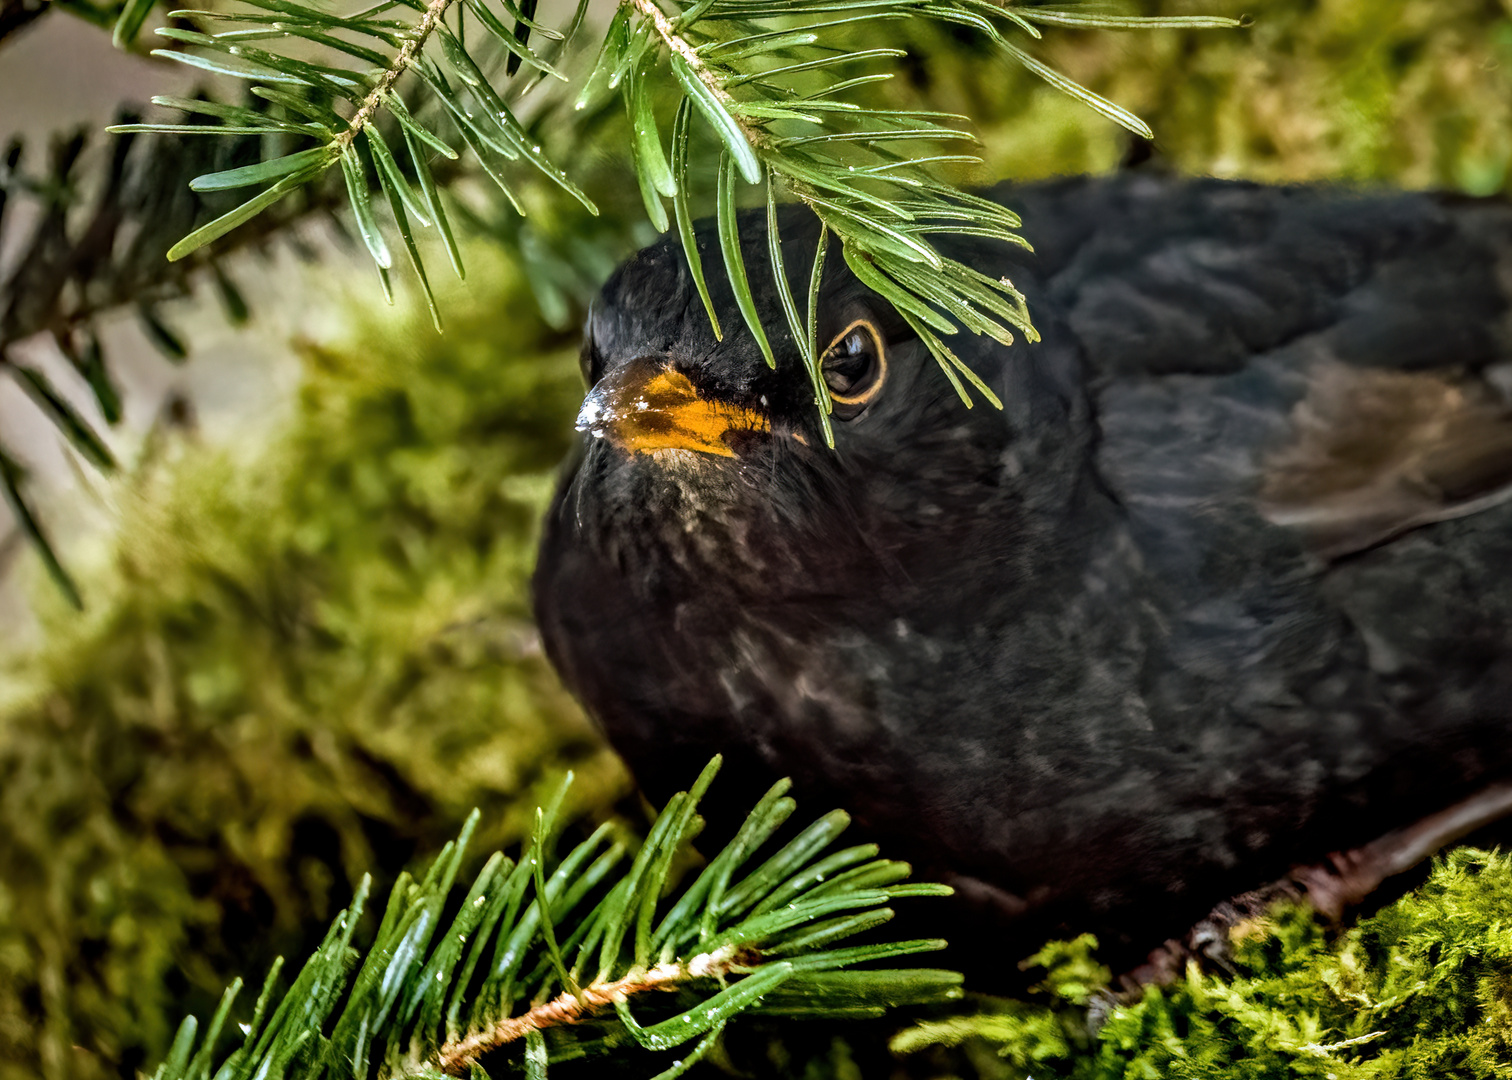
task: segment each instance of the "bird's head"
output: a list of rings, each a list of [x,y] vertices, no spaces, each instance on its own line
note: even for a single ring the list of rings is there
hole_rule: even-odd
[[[909,440],[908,427],[933,426],[932,412],[945,407],[963,424],[969,417],[928,352],[891,305],[855,279],[832,241],[816,309],[816,338],[823,388],[816,387],[789,329],[772,272],[763,216],[745,214],[740,221],[749,283],[777,364],[770,366],[746,326],[731,292],[713,229],[698,230],[708,289],[724,335],[717,338],[696,288],[680,243],[672,236],[632,257],[607,283],[589,315],[582,354],[583,374],[591,389],[578,417],[578,427],[643,467],[737,466],[810,451],[842,456],[890,453]],[[817,222],[806,211],[795,209],[782,214],[783,252],[796,305],[806,307],[809,273],[818,240]],[[828,407],[836,447],[827,449],[819,408]]]
[[[1014,455],[1033,451],[1031,431],[1052,415],[1063,421],[1068,398],[1048,381],[1032,353],[962,334],[952,344],[1005,402],[1005,412],[982,403],[967,407],[928,349],[893,306],[855,277],[832,239],[816,301],[815,340],[821,377],[817,385],[791,332],[772,270],[764,214],[739,217],[747,279],[776,362],[770,366],[745,324],[726,276],[717,235],[709,225],[697,232],[708,289],[724,335],[716,336],[677,236],[668,236],[629,259],[607,282],[588,316],[581,362],[589,390],[576,422],[587,436],[585,456],[558,502],[563,524],[621,568],[667,565],[726,578],[786,582],[798,593],[819,589],[839,571],[851,576],[907,570],[910,554],[981,539],[970,530],[989,530],[994,544],[1013,531],[992,505],[1013,494],[1032,463]],[[779,215],[783,257],[795,303],[804,309],[820,230],[815,217],[797,206]],[[956,255],[1001,272],[1024,270],[997,245]],[[822,408],[827,407],[834,445],[826,439]]]

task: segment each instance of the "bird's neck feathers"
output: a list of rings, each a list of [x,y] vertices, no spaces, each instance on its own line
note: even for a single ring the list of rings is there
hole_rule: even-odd
[[[748,460],[717,458],[688,451],[660,451],[628,458],[608,446],[593,445],[564,495],[560,526],[570,531],[574,541],[620,579],[620,585],[645,598],[698,596],[704,587],[716,583],[725,595],[749,601],[772,593],[809,593],[856,532],[853,502],[837,479],[811,462],[796,461],[785,447]]]
[[[768,453],[737,460],[675,450],[628,457],[596,441],[561,499],[559,526],[623,589],[645,602],[669,603],[683,610],[704,606],[803,606],[851,591],[854,581],[875,582],[862,601],[868,608],[918,610],[941,604],[940,589],[962,598],[974,593],[968,566],[981,560],[1018,568],[1006,583],[998,577],[999,595],[1016,580],[1026,586],[1074,556],[1065,539],[1083,532],[1070,518],[1095,518],[1086,505],[1089,486],[1078,479],[1087,453],[1086,440],[1055,429],[1009,439],[1001,416],[967,415],[957,402],[958,427],[934,428],[929,439],[955,442],[954,454],[914,445],[905,435],[891,454],[774,444]],[[838,620],[858,614],[836,611]]]

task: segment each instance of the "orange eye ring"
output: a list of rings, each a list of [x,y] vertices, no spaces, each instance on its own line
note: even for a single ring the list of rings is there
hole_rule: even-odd
[[[856,319],[834,338],[821,355],[820,366],[832,403],[843,407],[853,415],[857,414],[874,400],[885,383],[888,370],[886,349],[876,325],[865,319]],[[855,392],[840,392],[829,376],[830,370],[838,370],[841,363],[854,365],[855,360],[873,357],[873,362],[859,369],[847,389]],[[861,348],[848,350],[847,343],[859,330],[865,339]]]

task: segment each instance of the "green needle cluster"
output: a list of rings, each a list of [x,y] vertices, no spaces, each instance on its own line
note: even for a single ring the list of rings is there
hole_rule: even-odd
[[[934,176],[934,167],[979,160],[955,149],[975,141],[965,115],[880,107],[855,92],[892,76],[885,66],[905,53],[894,47],[853,48],[856,32],[875,35],[901,19],[924,19],[970,27],[1039,76],[1141,135],[1151,134],[1138,118],[1047,67],[1009,37],[1040,38],[1039,25],[1108,28],[1237,26],[1232,19],[1103,17],[1071,10],[974,0],[695,0],[621,0],[574,102],[581,111],[619,92],[628,114],[632,163],[649,218],[659,231],[675,222],[716,333],[720,333],[691,226],[689,163],[692,117],[708,128],[719,163],[715,199],[723,261],[744,321],[770,363],[776,363],[751,295],[750,273],[774,274],[791,331],[810,370],[827,437],[830,400],[818,371],[811,319],[801,319],[774,236],[768,268],[745,267],[734,216],[739,182],[764,188],[769,208],[781,194],[810,206],[860,279],[891,301],[930,349],[968,407],[967,382],[995,406],[995,396],[942,340],[963,329],[1011,343],[1014,332],[1035,337],[1023,297],[1006,278],[993,278],[940,253],[934,240],[947,234],[1020,242],[1014,214]],[[381,198],[440,326],[413,228],[435,225],[460,275],[456,242],[429,163],[437,156],[457,160],[461,145],[519,209],[508,175],[511,163],[529,164],[592,210],[590,199],[548,159],[512,104],[544,78],[571,82],[557,64],[584,22],[586,0],[580,0],[556,29],[507,0],[401,0],[388,0],[343,16],[300,0],[244,0],[246,11],[178,11],[175,17],[232,27],[212,34],[168,28],[156,32],[178,46],[155,54],[254,83],[250,92],[277,107],[266,111],[159,97],[158,103],[216,116],[222,126],[138,124],[116,130],[270,135],[307,146],[250,166],[199,177],[192,186],[202,191],[271,183],[254,197],[182,239],[168,254],[178,259],[223,235],[339,162],[355,221],[387,289],[393,258],[374,209]],[[116,38],[130,41],[147,12],[140,2],[123,10]],[[670,155],[655,116],[670,87],[674,100]],[[319,63],[286,55],[279,45],[315,43],[331,55]],[[478,40],[507,57],[503,79],[493,78]],[[406,75],[414,104],[406,105],[397,84]],[[529,47],[531,37],[549,42],[549,57]],[[379,118],[390,118],[393,134],[384,136]]]
[[[551,1064],[640,1048],[661,1053],[694,1043],[690,1051],[657,1076],[672,1080],[709,1052],[734,1016],[751,1013],[829,1018],[875,1018],[891,1007],[959,997],[960,975],[935,969],[854,969],[858,965],[941,949],[936,939],[842,946],[837,943],[890,920],[896,898],[949,895],[945,886],[907,883],[909,865],[880,858],[874,844],[832,849],[850,819],[841,810],[825,815],[753,866],[796,808],[784,780],[768,790],[734,837],[681,892],[668,895],[674,867],[703,825],[696,808],[721,764],[716,757],[689,790],[672,797],[633,856],[630,841],[605,824],[559,860],[554,853],[558,814],[570,777],[536,818],[532,839],[516,863],[495,852],[453,911],[453,891],[477,813],[418,882],[405,875],[395,884],[373,943],[361,952],[352,946],[368,890],[366,882],[286,991],[275,994],[280,965],[269,975],[238,1048],[218,1062],[215,1052],[240,989],[240,981],[228,989],[201,1039],[193,1016],[185,1020],[155,1080],[262,1080],[366,1077],[376,1067],[393,1077],[487,1076],[477,1062],[486,1055],[513,1052],[529,1078],[543,1078]],[[663,1019],[642,1019],[660,1004]]]

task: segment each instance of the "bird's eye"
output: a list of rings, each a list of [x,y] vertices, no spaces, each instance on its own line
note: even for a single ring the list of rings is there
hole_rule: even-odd
[[[835,337],[822,356],[821,369],[824,380],[829,389],[836,416],[848,420],[861,413],[878,394],[886,378],[887,370],[885,351],[879,333],[869,321],[857,320]]]

